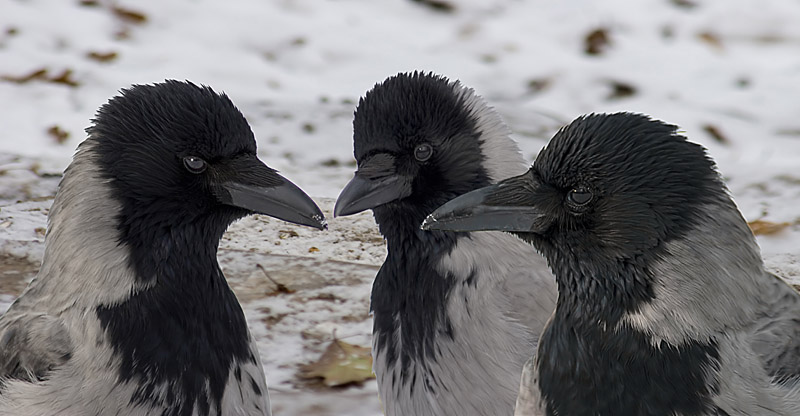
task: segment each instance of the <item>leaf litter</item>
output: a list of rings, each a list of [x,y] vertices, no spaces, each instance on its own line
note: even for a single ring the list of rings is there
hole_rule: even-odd
[[[338,339],[333,339],[317,361],[301,366],[298,374],[299,378],[311,381],[315,381],[326,387],[339,387],[361,383],[375,378],[372,368],[372,356],[369,348],[348,343]]]

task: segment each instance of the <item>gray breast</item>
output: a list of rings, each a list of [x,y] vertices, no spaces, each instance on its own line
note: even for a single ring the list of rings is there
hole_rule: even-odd
[[[438,267],[443,274],[449,273],[458,279],[447,297],[447,311],[452,337],[443,335],[446,331],[442,328],[434,343],[434,355],[424,360],[416,360],[406,371],[403,383],[403,368],[396,363],[387,369],[385,354],[377,354],[375,366],[382,397],[395,397],[391,401],[385,400],[387,415],[492,415],[511,414],[515,405],[523,364],[534,355],[538,336],[555,307],[556,293],[555,282],[544,261],[531,246],[508,234],[496,232],[474,234],[460,240],[451,253],[442,259]],[[397,344],[402,345],[403,340],[396,337]]]

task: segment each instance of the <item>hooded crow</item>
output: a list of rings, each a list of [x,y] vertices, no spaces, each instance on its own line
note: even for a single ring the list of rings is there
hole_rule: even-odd
[[[473,90],[441,76],[416,72],[398,74],[373,87],[359,102],[354,119],[354,153],[359,168],[337,200],[334,212],[337,217],[371,209],[389,248],[386,259],[375,279],[372,294],[374,368],[386,415],[505,415],[513,412],[523,364],[534,351],[538,335],[555,307],[556,285],[541,256],[515,237],[501,233],[481,233],[423,232],[418,226],[433,209],[459,195],[525,171],[526,165],[501,118]]]
[[[800,295],[786,283],[765,271],[757,243],[704,149],[677,133],[676,127],[633,113],[584,115],[559,131],[541,153],[527,173],[461,196],[437,209],[422,226],[434,230],[501,230],[513,232],[542,251],[557,279],[559,292],[556,310],[542,335],[534,364],[525,370],[517,414],[578,415],[800,415]]]
[[[321,229],[325,224],[320,210],[308,196],[257,158],[255,138],[246,120],[227,96],[188,82],[168,81],[158,84],[133,86],[101,107],[63,177],[50,212],[43,263],[36,278],[0,319],[0,414],[20,416],[63,415],[270,415],[269,399],[260,358],[239,303],[226,282],[215,257],[220,239],[230,222],[256,212]]]

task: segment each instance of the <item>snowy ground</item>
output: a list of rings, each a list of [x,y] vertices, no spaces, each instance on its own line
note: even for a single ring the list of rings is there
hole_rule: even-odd
[[[709,147],[746,219],[790,224],[777,234],[758,236],[767,265],[785,277],[800,281],[800,24],[800,3],[792,0],[745,0],[711,1],[687,0],[528,2],[513,0],[386,0],[160,1],[0,0],[0,262],[0,299],[7,303],[33,273],[41,256],[46,214],[58,181],[96,108],[125,85],[185,78],[227,92],[245,114],[259,139],[261,158],[308,191],[329,214],[335,197],[352,174],[351,120],[355,102],[371,85],[397,72],[418,69],[445,74],[475,88],[506,118],[529,161],[559,126],[583,113],[626,110],[647,113],[680,126],[692,140]],[[330,231],[318,232],[259,217],[235,224],[221,246],[221,263],[245,305],[253,332],[258,333],[276,415],[373,415],[381,413],[373,382],[345,389],[313,389],[296,378],[297,365],[315,360],[333,336],[361,345],[369,345],[368,297],[371,280],[385,252],[369,213],[330,221]],[[295,291],[290,294],[278,293],[259,265],[275,280]]]

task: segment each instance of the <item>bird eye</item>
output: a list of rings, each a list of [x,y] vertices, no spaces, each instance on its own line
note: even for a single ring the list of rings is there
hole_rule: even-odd
[[[569,192],[567,197],[570,202],[576,205],[581,206],[586,204],[592,200],[593,196],[592,192],[586,188],[582,187],[578,187],[573,189]]]
[[[204,160],[198,157],[192,156],[188,156],[183,158],[183,162],[185,167],[192,173],[197,174],[201,173],[206,170],[207,164]]]
[[[425,143],[420,145],[415,148],[414,152],[414,156],[418,161],[422,162],[426,161],[432,157],[433,151],[433,147],[429,144]]]

